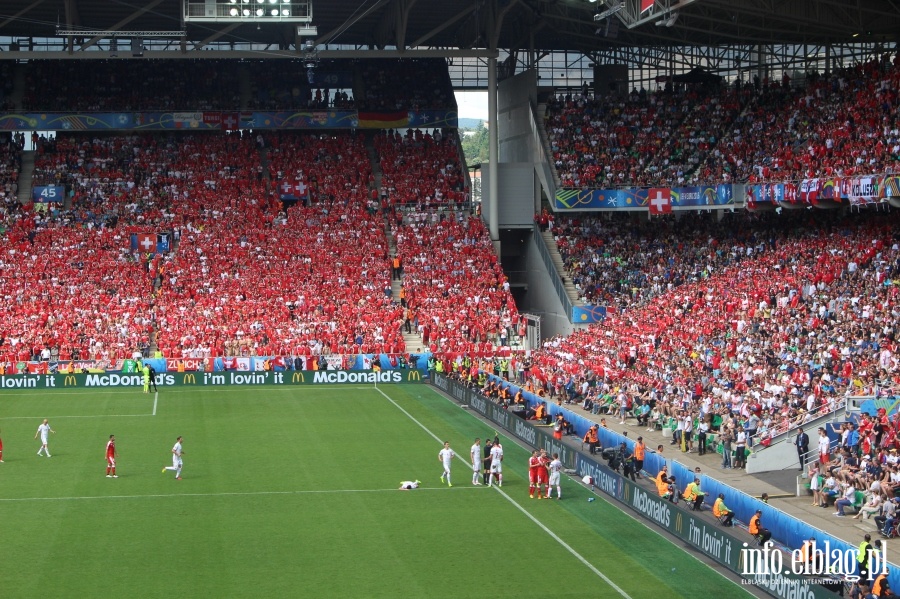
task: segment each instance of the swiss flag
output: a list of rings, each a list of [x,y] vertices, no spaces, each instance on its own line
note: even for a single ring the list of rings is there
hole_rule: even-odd
[[[239,115],[236,113],[223,113],[221,119],[221,126],[220,124],[222,130],[234,130],[238,129],[240,123],[239,119]]]
[[[641,0],[641,5],[640,12],[643,13],[648,10],[652,7],[655,1],[656,0]]]
[[[671,190],[668,188],[650,188],[648,194],[648,205],[650,215],[655,215],[668,214],[672,212],[671,197]]]
[[[156,250],[156,235],[148,233],[139,233],[137,236],[137,246],[140,252],[151,252]]]
[[[296,193],[298,197],[302,198],[306,196],[307,185],[302,181],[298,181],[293,188]]]

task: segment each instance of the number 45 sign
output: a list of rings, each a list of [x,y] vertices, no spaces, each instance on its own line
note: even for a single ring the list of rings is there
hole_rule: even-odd
[[[34,186],[32,192],[32,198],[34,203],[52,203],[56,202],[61,203],[65,200],[64,194],[65,192],[65,188],[60,186]]]

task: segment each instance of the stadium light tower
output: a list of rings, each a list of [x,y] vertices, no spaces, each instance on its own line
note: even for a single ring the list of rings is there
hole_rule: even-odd
[[[232,23],[251,22],[259,24],[269,22],[311,23],[313,16],[312,0],[184,0],[184,22],[206,22]]]

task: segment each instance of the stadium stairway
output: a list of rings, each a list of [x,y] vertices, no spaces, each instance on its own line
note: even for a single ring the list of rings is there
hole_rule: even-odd
[[[573,306],[582,306],[584,304],[573,281],[566,271],[560,254],[552,232],[548,229],[540,233],[547,247],[549,255],[561,278],[565,292]]]
[[[422,336],[417,332],[407,333],[401,328],[405,346],[406,352],[416,352],[421,351],[424,347]],[[396,245],[392,231],[391,220],[387,215],[385,218],[385,232],[389,247],[389,258],[392,262],[397,253]],[[392,301],[397,304],[401,303],[400,293],[402,286],[402,280],[397,280],[392,277],[391,285],[392,293]]]
[[[18,181],[18,190],[17,199],[23,205],[31,203],[32,186],[35,163],[35,151],[24,151],[22,154],[21,166]]]
[[[376,149],[374,145],[373,137],[375,133],[367,130],[364,140],[364,144],[370,161],[371,170],[373,175],[373,181],[372,185],[375,190],[381,190],[383,172],[380,167],[380,160]]]

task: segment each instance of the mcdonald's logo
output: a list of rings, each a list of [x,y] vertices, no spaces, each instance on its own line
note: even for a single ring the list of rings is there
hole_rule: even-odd
[[[196,379],[195,374],[191,373],[187,373],[183,375],[183,379],[182,384],[186,385],[190,384],[192,385],[196,384]]]
[[[66,375],[64,379],[64,387],[70,386],[77,386],[77,380],[75,376],[73,375]]]
[[[420,371],[416,369],[408,370],[407,381],[421,381],[421,375]]]
[[[305,379],[303,373],[298,371],[295,371],[292,376],[291,382],[294,383],[305,383]]]

